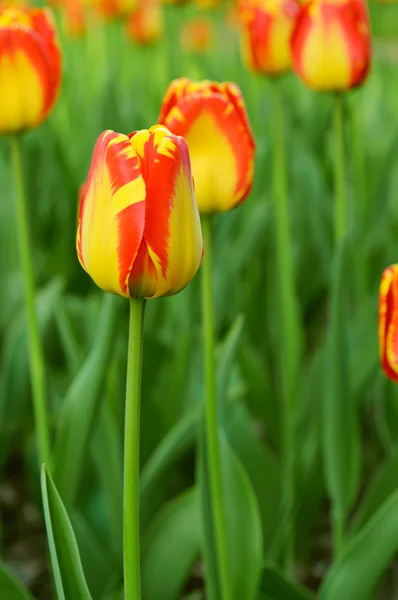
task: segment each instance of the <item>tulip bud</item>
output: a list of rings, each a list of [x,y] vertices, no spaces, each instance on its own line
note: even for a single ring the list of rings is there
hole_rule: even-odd
[[[160,113],[159,121],[164,124],[175,134],[183,136],[188,144],[192,165],[197,200],[199,209],[202,214],[209,214],[228,211],[246,199],[251,190],[253,177],[255,145],[244,102],[238,87],[232,83],[217,83],[206,81],[196,83],[182,77],[172,82],[167,90]]]
[[[0,11],[0,135],[19,132],[38,126],[44,121],[55,104],[61,81],[61,56],[51,12],[47,9],[7,8]]]
[[[248,68],[259,74],[272,75],[279,75],[292,69],[292,61],[290,40],[299,8],[297,0],[242,0],[240,7],[240,16],[242,33],[241,38],[241,44],[244,60]]]
[[[102,132],[95,146],[88,178],[82,191],[83,195],[80,203],[77,239],[77,251],[80,263],[96,284],[103,290],[129,298],[151,298],[175,294],[186,286],[198,270],[203,256],[203,246],[199,215],[195,199],[188,148],[185,140],[172,134],[164,127],[156,124],[153,128],[126,135],[109,131]]]
[[[393,381],[398,382],[398,263],[385,269],[382,275],[379,294],[379,350],[381,363],[384,373]]]
[[[67,34],[73,38],[78,38],[84,35],[86,31],[86,16],[82,0],[67,0],[62,4],[63,11],[64,27]]]
[[[369,71],[371,58],[371,46],[370,25],[365,0],[312,0],[301,8],[292,37],[292,48],[294,68],[299,77],[311,88],[321,91],[336,91],[345,90],[358,86],[363,83]]]
[[[129,38],[134,42],[140,45],[150,45],[156,43],[161,37],[163,29],[163,15],[159,0],[140,0],[138,7],[130,16],[126,24],[126,31]]]

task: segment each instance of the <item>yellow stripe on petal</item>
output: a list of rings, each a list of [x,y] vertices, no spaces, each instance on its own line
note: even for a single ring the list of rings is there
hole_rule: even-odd
[[[311,30],[304,44],[302,56],[303,72],[305,76],[306,83],[312,88],[320,91],[334,89],[346,89],[350,86],[351,78],[351,72],[349,58],[349,51],[343,31],[337,20],[327,22],[326,28],[324,22],[314,20]]]
[[[44,103],[44,94],[39,73],[34,67],[30,59],[24,52],[19,50],[12,55],[5,53],[0,53],[0,132],[11,132],[35,126],[41,120],[41,113]]]

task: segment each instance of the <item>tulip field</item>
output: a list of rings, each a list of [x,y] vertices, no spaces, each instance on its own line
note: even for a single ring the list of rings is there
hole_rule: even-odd
[[[371,0],[255,0],[160,3],[155,0],[60,0],[49,7],[0,0],[0,583],[1,600],[396,600],[398,591],[398,3]]]

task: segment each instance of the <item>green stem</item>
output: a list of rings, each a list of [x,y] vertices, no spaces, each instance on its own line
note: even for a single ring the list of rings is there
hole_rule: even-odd
[[[130,318],[128,352],[125,418],[124,467],[123,527],[124,535],[124,578],[125,600],[140,600],[141,596],[140,585],[140,554],[139,531],[139,448],[140,414],[141,382],[143,335],[144,300],[136,299],[130,299]]]
[[[345,234],[347,225],[347,193],[346,188],[345,165],[344,140],[343,111],[343,98],[340,93],[336,93],[334,100],[334,133],[335,137],[334,160],[335,196],[335,236],[336,242],[340,241]]]
[[[297,310],[294,286],[287,183],[286,160],[284,142],[284,122],[283,105],[278,81],[271,83],[273,97],[274,155],[273,174],[276,247],[281,323],[281,368],[283,403],[282,426],[282,446],[283,476],[282,487],[285,529],[284,544],[284,562],[286,573],[292,576],[294,565],[294,532],[293,513],[295,497],[295,439],[297,364],[299,336]]]
[[[23,174],[21,137],[14,135],[11,139],[11,149],[15,186],[15,197],[18,241],[22,271],[24,281],[28,336],[28,346],[34,417],[36,431],[38,439],[39,457],[41,463],[45,463],[49,471],[50,467],[50,448],[48,422],[46,407],[44,365],[35,304],[35,288],[31,258],[32,254],[28,226],[28,219]]]
[[[216,392],[216,382],[214,348],[215,344],[214,335],[214,321],[212,271],[212,234],[210,217],[204,216],[202,220],[202,226],[205,252],[205,256],[201,270],[202,278],[201,282],[202,294],[202,310],[204,345],[205,383],[205,433],[210,481],[210,497],[216,553],[217,571],[219,575],[221,600],[231,600],[232,596],[229,569],[229,562],[227,533],[223,495],[218,419],[218,410]]]
[[[344,548],[344,541],[345,533],[344,535],[345,525],[345,521],[344,516],[341,511],[334,510],[333,509],[332,520],[333,539],[334,551],[334,557],[337,561],[340,557]]]

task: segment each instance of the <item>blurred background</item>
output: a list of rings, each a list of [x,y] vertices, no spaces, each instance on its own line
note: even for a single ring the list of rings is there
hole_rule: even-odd
[[[236,6],[211,0],[161,5],[152,0],[147,24],[119,14],[130,10],[115,4],[123,0],[104,0],[100,7],[82,5],[80,0],[67,0],[54,7],[63,54],[63,82],[60,97],[49,121],[24,137],[24,158],[39,319],[44,348],[50,417],[54,440],[74,451],[73,436],[65,441],[61,427],[66,404],[73,405],[75,423],[87,423],[88,438],[78,467],[63,454],[57,484],[74,528],[93,600],[121,599],[122,565],[121,511],[123,416],[129,304],[118,298],[105,298],[79,265],[75,250],[78,189],[85,180],[96,138],[105,128],[127,133],[156,123],[165,89],[174,77],[236,81],[243,93],[257,144],[254,188],[247,203],[215,220],[214,277],[219,387],[224,405],[223,428],[249,478],[260,509],[265,561],[279,564],[283,542],[280,499],[280,385],[277,366],[280,337],[276,317],[274,219],[271,209],[272,158],[270,81],[247,72],[241,61]],[[348,535],[354,536],[398,485],[398,392],[379,372],[377,321],[378,287],[382,270],[398,258],[398,4],[370,4],[374,38],[374,57],[370,77],[363,87],[344,96],[351,249],[344,276],[350,296],[350,311],[346,321],[347,352],[343,357],[350,383],[343,401],[353,409],[353,430],[342,432],[355,446],[353,466],[346,478],[350,491]],[[281,80],[286,122],[285,132],[296,288],[300,307],[302,355],[300,366],[297,446],[296,579],[311,592],[317,590],[331,563],[330,507],[325,483],[323,451],[326,424],[322,408],[334,376],[325,359],[334,250],[333,227],[332,96],[307,90],[292,73]],[[199,277],[178,296],[146,303],[141,452],[142,476],[143,596],[145,600],[203,597],[203,572],[199,548],[199,514],[191,499],[195,483],[195,426],[203,393]],[[22,282],[17,249],[9,139],[0,139],[0,549],[2,564],[19,578],[38,600],[53,598],[41,504],[30,392]],[[392,559],[370,598],[398,598],[398,563]],[[89,385],[72,387],[88,358],[95,366]],[[237,533],[246,518],[236,509]],[[347,439],[341,439],[342,461],[347,447]],[[13,600],[0,590],[0,600]]]

